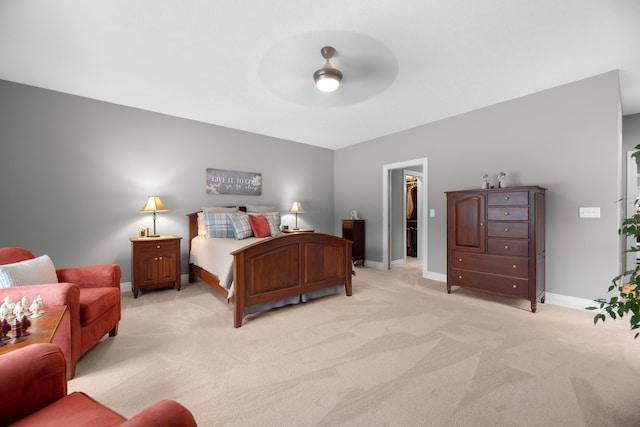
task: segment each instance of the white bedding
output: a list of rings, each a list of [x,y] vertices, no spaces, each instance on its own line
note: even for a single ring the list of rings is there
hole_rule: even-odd
[[[230,299],[233,295],[233,259],[232,252],[241,248],[265,239],[261,238],[251,237],[241,240],[230,238],[207,238],[203,236],[197,236],[192,239],[189,262],[202,268],[215,276],[220,282],[220,286],[227,290],[227,298]]]

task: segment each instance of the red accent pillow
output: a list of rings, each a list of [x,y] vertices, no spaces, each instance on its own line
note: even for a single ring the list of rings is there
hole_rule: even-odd
[[[266,237],[270,236],[270,229],[266,217],[263,215],[248,215],[250,223],[251,228],[255,237]]]

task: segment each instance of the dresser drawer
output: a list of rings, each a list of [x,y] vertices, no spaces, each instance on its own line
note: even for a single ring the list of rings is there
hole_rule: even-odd
[[[494,273],[500,275],[510,276],[524,278],[528,278],[528,257],[505,256],[480,254],[452,251],[450,258],[450,268],[469,270],[481,272]]]
[[[489,192],[488,197],[488,205],[491,206],[520,205],[529,205],[529,195],[527,191],[513,191],[511,192]]]
[[[488,241],[488,253],[500,255],[523,256],[528,256],[528,239],[511,239],[489,238]]]
[[[523,238],[528,238],[529,230],[529,223],[519,222],[521,223],[490,221],[487,227],[487,235],[490,237]]]
[[[451,269],[448,275],[448,280],[451,285],[466,287],[487,291],[520,298],[528,298],[528,291],[529,281],[526,279],[522,279],[468,271]]]
[[[528,215],[529,210],[528,207],[488,207],[488,220],[507,221],[525,221],[529,220]]]

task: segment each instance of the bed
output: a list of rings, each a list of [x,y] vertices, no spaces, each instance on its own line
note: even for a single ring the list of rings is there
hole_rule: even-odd
[[[198,277],[233,304],[234,328],[241,327],[244,316],[251,313],[300,302],[334,293],[343,289],[347,296],[352,296],[352,242],[346,239],[318,232],[299,232],[281,233],[275,236],[238,240],[234,238],[205,238],[198,230],[198,211],[187,215],[189,219],[189,283],[194,282]],[[212,256],[214,250],[219,251]]]

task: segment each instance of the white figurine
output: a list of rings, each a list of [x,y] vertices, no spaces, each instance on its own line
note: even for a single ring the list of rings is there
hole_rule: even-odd
[[[505,188],[506,186],[506,175],[504,172],[500,172],[500,173],[497,178],[498,180],[498,188]]]
[[[42,307],[36,298],[35,298],[29,308],[29,310],[31,313],[31,318],[36,318],[42,315],[43,313]]]
[[[3,305],[0,305],[0,320],[3,319],[8,319],[10,316],[10,311],[6,305],[5,304],[1,304]]]
[[[15,318],[21,319],[24,314],[24,308],[22,305],[21,301],[20,301],[16,303],[13,310],[13,314],[17,317]]]
[[[481,189],[488,189],[489,187],[489,175],[485,173],[483,176],[482,183]]]
[[[13,310],[15,306],[15,304],[10,296],[5,296],[4,300],[4,304],[8,309],[10,313],[13,313]]]

